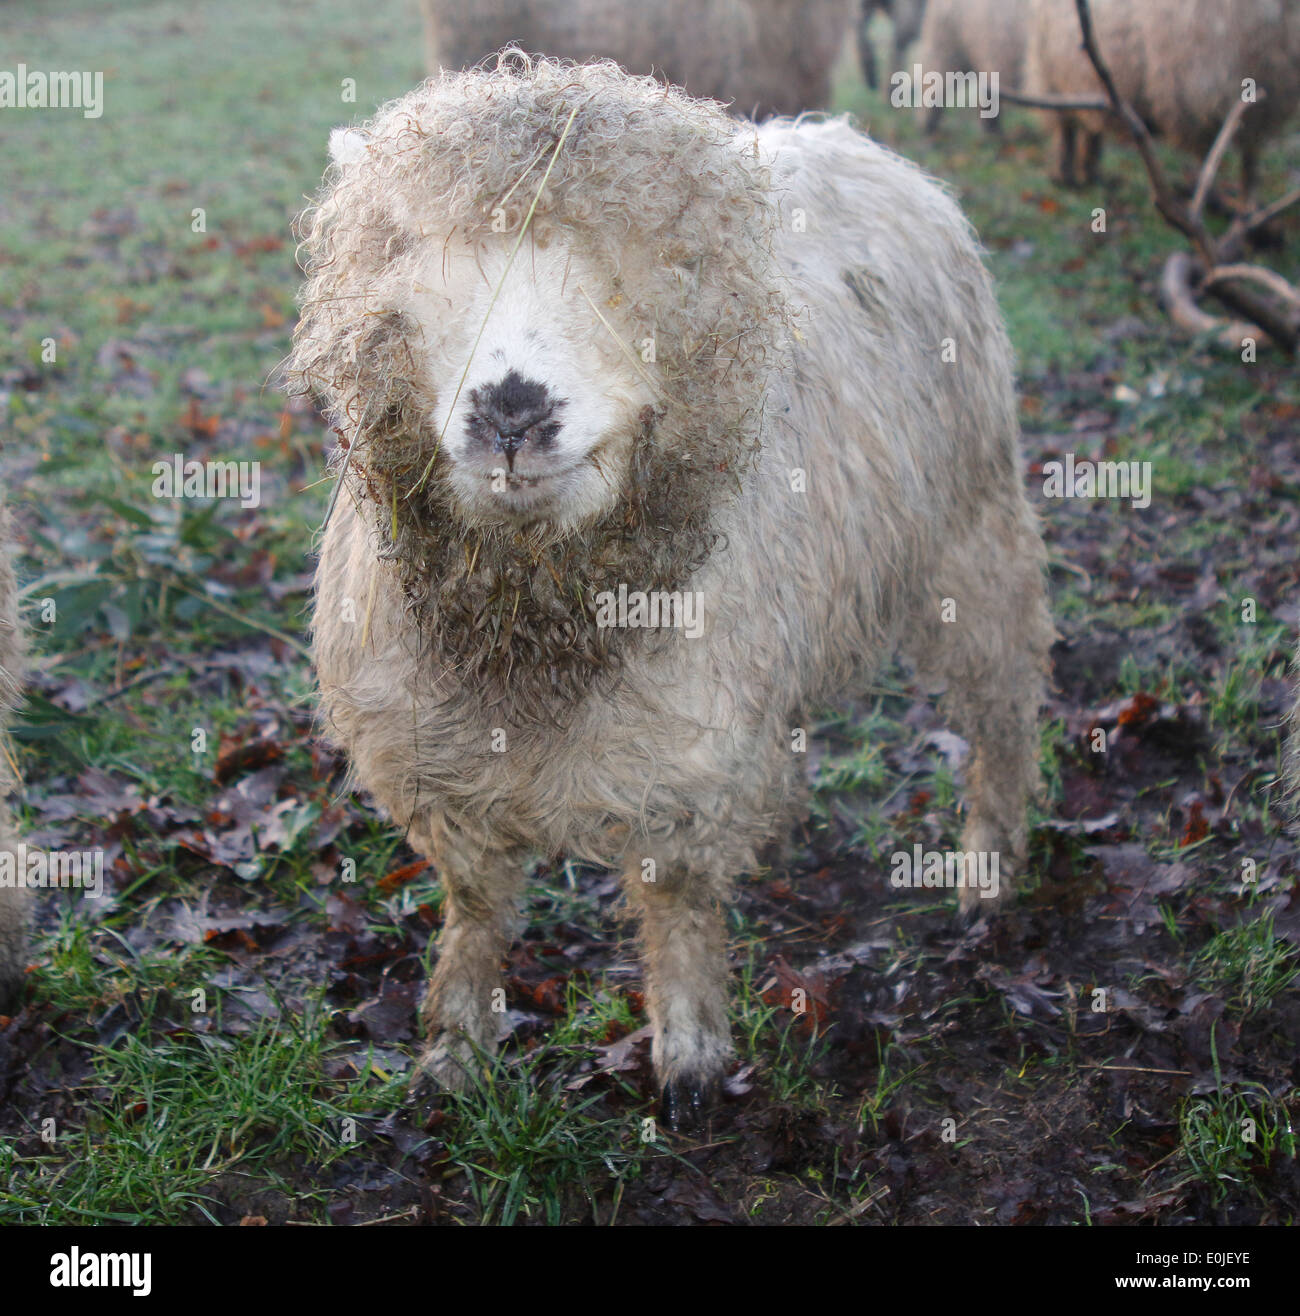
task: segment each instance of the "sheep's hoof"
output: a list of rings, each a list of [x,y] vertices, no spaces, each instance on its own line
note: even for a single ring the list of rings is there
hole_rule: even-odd
[[[979,901],[969,902],[959,899],[958,906],[952,918],[952,925],[958,932],[966,932],[988,913],[994,912],[982,907],[990,902]]]
[[[470,1084],[475,1050],[464,1034],[445,1032],[436,1037],[433,1043],[426,1048],[416,1063],[408,1085],[410,1092],[422,1091],[448,1093],[463,1092]]]
[[[473,1048],[463,1034],[443,1033],[427,1048],[417,1061],[408,1080],[406,1106],[412,1121],[427,1129],[442,1109],[444,1097],[462,1092],[470,1085]]]
[[[1003,906],[1003,898],[1001,892],[997,897],[985,898],[976,888],[966,887],[959,892],[957,911],[954,920],[956,926],[960,929],[965,930],[983,919],[996,919]]]
[[[711,1096],[712,1086],[700,1080],[684,1078],[667,1081],[661,1091],[659,1106],[661,1114],[670,1129],[676,1132],[696,1132],[703,1126],[705,1110]]]

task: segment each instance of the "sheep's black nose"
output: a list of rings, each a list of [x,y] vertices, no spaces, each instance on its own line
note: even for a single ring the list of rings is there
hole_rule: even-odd
[[[514,453],[525,443],[525,432],[514,434],[509,433],[505,434],[498,432],[495,437],[494,444],[494,450],[505,454],[509,457],[513,457]]]
[[[474,389],[470,395],[471,412],[467,420],[467,426],[472,436],[495,452],[504,454],[512,470],[516,453],[528,443],[538,450],[546,449],[561,426],[554,418],[564,403],[553,397],[544,384],[524,378],[512,369],[501,381]]]

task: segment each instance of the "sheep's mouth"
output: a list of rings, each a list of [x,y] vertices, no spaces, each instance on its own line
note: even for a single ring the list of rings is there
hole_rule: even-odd
[[[500,469],[479,473],[472,486],[476,492],[469,495],[470,503],[477,507],[477,515],[503,519],[513,524],[556,515],[569,501],[582,464],[577,463],[554,469],[506,472]]]
[[[571,472],[575,467],[570,466],[561,470],[532,475],[510,474],[505,477],[505,489],[510,490],[518,488],[535,488],[552,482]],[[490,483],[494,483],[501,478],[499,474],[493,473],[487,473],[482,478]]]

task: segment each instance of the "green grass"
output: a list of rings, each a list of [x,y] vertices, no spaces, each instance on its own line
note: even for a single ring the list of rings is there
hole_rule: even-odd
[[[509,1225],[525,1219],[538,1223],[559,1224],[575,1218],[575,1203],[582,1202],[598,1224],[614,1224],[627,1181],[641,1173],[647,1160],[667,1153],[653,1115],[602,1117],[592,1109],[604,1100],[599,1091],[586,1095],[565,1090],[576,1053],[573,1042],[561,1036],[511,1064],[498,1057],[482,1057],[468,1092],[443,1100],[454,1116],[446,1125],[447,1160],[467,1176],[479,1223]],[[610,1216],[599,1220],[597,1195],[610,1194]],[[572,1034],[572,1020],[557,1032]]]
[[[404,1093],[404,1078],[364,1071],[346,1088],[323,1078],[323,1064],[333,1048],[326,1040],[324,1019],[319,1009],[258,1021],[245,1035],[169,1033],[165,1040],[147,1037],[156,997],[139,997],[134,1029],[110,1045],[90,1046],[93,1089],[108,1094],[82,1111],[84,1123],[65,1129],[42,1123],[43,1146],[38,1155],[19,1157],[13,1142],[0,1141],[0,1220],[33,1223],[182,1223],[211,1218],[211,1188],[219,1175],[257,1175],[266,1185],[278,1185],[285,1170],[301,1174],[305,1164],[317,1178],[357,1142],[358,1125],[380,1108],[394,1108]]]
[[[1259,1084],[1231,1085],[1224,1083],[1213,1029],[1211,1047],[1216,1084],[1213,1092],[1183,1100],[1179,1114],[1180,1150],[1188,1178],[1202,1183],[1215,1206],[1221,1205],[1233,1189],[1244,1189],[1257,1197],[1263,1197],[1255,1176],[1260,1170],[1267,1170],[1277,1156],[1296,1157],[1297,1147],[1293,1110]]]
[[[1297,1144],[1287,1109],[1266,1091],[1257,1089],[1250,1092],[1220,1092],[1211,1096],[1190,1099],[1183,1104],[1179,1121],[1181,1148],[1191,1176],[1206,1186],[1215,1205],[1221,1204],[1234,1187],[1262,1195],[1253,1175],[1256,1170],[1266,1170],[1277,1156],[1295,1157]]]
[[[1282,994],[1290,991],[1300,973],[1300,959],[1294,946],[1277,936],[1272,913],[1266,913],[1231,928],[1218,932],[1196,956],[1193,967],[1198,979],[1207,989],[1223,995],[1230,1009],[1244,1018],[1266,1011]]]
[[[763,973],[750,947],[736,976],[732,1009],[733,1031],[741,1061],[755,1065],[769,1099],[779,1104],[807,1110],[822,1109],[835,1094],[834,1087],[817,1079],[814,1066],[833,1040],[816,1024],[816,1001],[802,1001],[803,1008],[765,998],[756,979]]]

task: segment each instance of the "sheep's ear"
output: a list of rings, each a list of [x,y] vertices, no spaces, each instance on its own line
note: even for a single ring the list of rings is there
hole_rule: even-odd
[[[368,142],[366,135],[358,130],[347,128],[337,128],[331,131],[329,142],[329,150],[332,161],[339,165],[345,165],[363,159]]]

